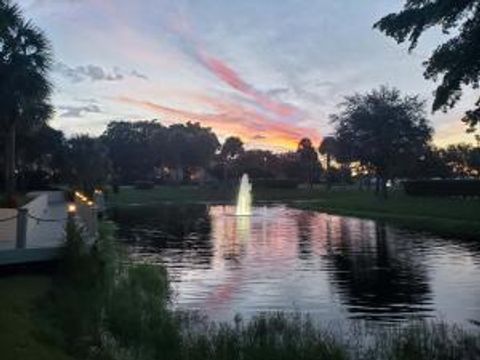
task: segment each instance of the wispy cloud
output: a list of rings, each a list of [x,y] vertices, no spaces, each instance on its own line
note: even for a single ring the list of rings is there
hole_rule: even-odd
[[[62,112],[59,117],[68,118],[79,118],[84,116],[85,114],[90,113],[102,113],[101,109],[98,105],[94,104],[90,104],[88,105],[78,106],[62,105],[58,107]]]
[[[98,81],[119,81],[124,79],[128,76],[136,77],[142,79],[148,79],[147,76],[135,70],[126,73],[117,67],[113,67],[113,69],[109,69],[93,64],[83,65],[72,67],[62,62],[58,62],[53,65],[53,70],[75,83],[89,80],[93,82]]]
[[[260,135],[258,134],[251,137],[252,140],[265,140],[266,138],[266,136],[264,135]]]
[[[148,79],[147,75],[144,74],[137,71],[138,70],[134,70],[130,72],[130,74],[131,76],[139,78],[144,80],[148,80]]]

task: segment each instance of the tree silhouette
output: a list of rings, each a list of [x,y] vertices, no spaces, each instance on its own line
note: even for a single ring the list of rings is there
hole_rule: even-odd
[[[410,51],[415,48],[421,35],[427,30],[438,25],[444,33],[451,33],[455,34],[449,40],[437,47],[429,59],[425,62],[426,70],[424,74],[425,78],[435,80],[442,76],[442,81],[435,91],[435,98],[433,104],[433,111],[441,109],[446,110],[453,107],[461,97],[463,85],[471,86],[475,89],[479,87],[480,71],[480,2],[476,0],[463,0],[459,1],[443,0],[407,0],[403,10],[397,13],[392,13],[384,17],[373,26],[394,39],[399,43],[410,42]],[[462,121],[469,125],[469,131],[473,131],[480,122],[480,97],[474,109],[467,111]]]
[[[330,189],[331,185],[332,178],[331,167],[331,161],[334,156],[335,158],[338,148],[338,143],[334,136],[327,136],[322,139],[321,145],[320,143],[319,149],[319,153],[326,156],[326,163],[327,169],[326,167],[327,175],[326,177],[327,181],[327,188]]]
[[[148,121],[128,122],[124,121],[109,123],[106,130],[101,137],[103,141],[109,149],[109,153],[113,163],[115,174],[121,181],[128,182],[139,180],[151,180],[155,175],[155,170],[167,168],[177,181],[183,181],[184,173],[196,168],[207,168],[219,146],[218,139],[210,128],[202,127],[199,123],[176,124],[166,127],[155,121]]]
[[[175,179],[180,182],[184,180],[184,174],[194,168],[204,168],[209,164],[220,145],[216,136],[209,128],[203,127],[198,123],[192,123],[188,122],[187,124],[177,124],[171,125],[168,129],[166,144],[166,165],[175,171]]]
[[[427,150],[409,169],[407,174],[409,178],[448,178],[453,176],[452,168],[446,161],[445,154],[445,150],[430,146]]]
[[[50,46],[44,34],[29,21],[25,20],[18,7],[5,0],[0,0],[0,122],[5,139],[5,187],[7,198],[11,199],[15,191],[15,164],[16,160],[15,149],[16,131],[46,122],[52,113],[52,109],[49,103],[51,88],[47,75],[51,61],[51,55]]]
[[[276,156],[271,151],[254,149],[246,151],[236,160],[236,168],[238,173],[246,173],[252,178],[272,178],[275,176],[274,172],[276,160]]]
[[[443,162],[449,166],[453,175],[457,177],[468,177],[480,175],[480,149],[468,144],[460,144],[450,145],[445,149],[442,150]]]
[[[67,152],[69,161],[68,170],[70,177],[70,181],[72,185],[79,187],[87,193],[92,193],[97,186],[102,186],[106,184],[111,173],[111,165],[107,148],[100,139],[91,137],[87,135],[80,135],[69,139]]]
[[[311,140],[308,138],[304,138],[300,140],[297,148],[297,152],[302,170],[303,178],[311,188],[313,185],[313,181],[320,168],[320,165],[318,161],[318,156],[316,151],[312,144]]]
[[[238,137],[236,137],[232,136],[227,138],[222,146],[221,151],[221,157],[228,161],[234,159],[240,155],[244,152],[243,144],[242,140]]]
[[[382,87],[365,94],[357,94],[347,97],[341,105],[342,111],[338,114],[331,117],[336,127],[336,137],[353,160],[374,169],[377,180],[377,184],[381,185],[385,197],[386,195],[386,180],[405,174],[405,164],[410,164],[424,154],[431,139],[432,130],[425,117],[424,102],[419,100],[417,96],[402,96],[398,90]]]
[[[54,129],[46,124],[36,131],[21,133],[17,138],[17,149],[18,185],[20,189],[27,189],[38,190],[52,183],[60,183],[66,180],[64,172],[67,167],[67,146],[65,137],[62,131]]]
[[[165,137],[164,133],[165,129],[160,123],[153,121],[140,121],[136,122],[120,121],[109,123],[101,138],[104,143],[108,148],[114,171],[116,177],[125,182],[131,182],[137,180],[145,180],[150,179],[153,175],[154,166],[161,164],[164,156]]]
[[[231,136],[226,139],[221,149],[220,156],[223,166],[223,177],[225,182],[228,178],[228,169],[232,166],[232,162],[244,153],[243,143],[241,139],[238,137]]]

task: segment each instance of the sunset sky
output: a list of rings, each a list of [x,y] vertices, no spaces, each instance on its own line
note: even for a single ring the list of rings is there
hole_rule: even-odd
[[[52,77],[55,86],[54,103],[57,111],[51,125],[64,131],[69,135],[77,133],[100,134],[110,120],[157,119],[165,125],[176,122],[197,121],[214,129],[221,139],[231,135],[239,135],[248,146],[278,150],[293,149],[301,137],[309,136],[317,145],[322,136],[332,132],[328,114],[334,113],[343,96],[369,90],[382,84],[388,84],[409,93],[418,93],[428,99],[429,110],[435,84],[424,79],[422,63],[444,35],[432,30],[424,36],[418,49],[411,54],[371,27],[384,14],[401,9],[402,0],[341,0],[241,0],[22,0],[20,4],[28,16],[47,33],[53,44],[55,62]],[[465,127],[459,120],[465,110],[475,102],[474,92],[467,91],[458,106],[449,113],[429,114],[436,131],[435,140],[436,144],[473,140],[473,135],[465,135]]]

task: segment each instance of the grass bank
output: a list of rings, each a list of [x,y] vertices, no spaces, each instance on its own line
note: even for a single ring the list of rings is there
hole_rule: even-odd
[[[38,320],[37,315],[37,305],[46,295],[50,291],[52,284],[52,278],[46,275],[11,275],[0,277],[0,359],[5,360],[66,360],[71,359],[62,349],[46,341],[42,334],[43,332],[41,324]]]
[[[370,193],[357,191],[339,191],[337,192],[326,192],[311,202],[299,203],[294,206],[304,209],[364,218],[379,220],[399,226],[418,231],[424,231],[444,236],[458,237],[473,240],[480,240],[480,199],[410,197],[400,192],[392,193],[388,200],[379,198]]]
[[[299,189],[254,189],[254,201],[277,201],[288,202],[296,207],[304,209],[379,220],[420,231],[425,231],[444,236],[458,237],[476,240],[480,239],[480,199],[443,198],[431,198],[409,197],[400,192],[392,193],[387,200],[377,197],[370,192],[356,190],[345,188],[341,190],[327,191],[321,188],[310,189],[303,188]],[[216,188],[207,188],[188,186],[171,187],[167,186],[161,186],[148,190],[139,190],[132,188],[122,188],[119,194],[110,194],[108,203],[113,206],[123,206],[147,204],[151,205],[160,202],[222,202],[233,203],[236,195],[234,189]]]
[[[154,204],[160,202],[176,202],[180,203],[197,202],[226,203],[235,203],[237,188],[225,187],[215,187],[183,186],[156,186],[155,188],[146,190],[141,190],[130,187],[122,187],[118,194],[109,193],[108,200],[110,205],[118,207],[142,204]],[[315,189],[311,190],[306,188],[292,189],[275,189],[264,188],[260,189],[254,189],[254,201],[287,201],[308,200],[319,197],[325,192],[321,189]]]

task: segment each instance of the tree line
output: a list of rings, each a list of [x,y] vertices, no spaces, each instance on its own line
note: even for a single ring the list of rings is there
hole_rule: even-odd
[[[197,123],[177,124],[166,126],[155,120],[110,122],[100,136],[79,135],[68,138],[60,131],[43,124],[38,130],[17,134],[16,178],[19,189],[35,189],[47,187],[51,184],[65,183],[88,190],[100,185],[115,184],[133,184],[137,182],[178,183],[235,183],[243,173],[247,173],[254,179],[290,180],[295,184],[303,183],[311,186],[315,183],[323,182],[330,186],[337,183],[347,183],[355,180],[368,181],[375,179],[380,193],[385,187],[386,181],[399,178],[426,178],[477,177],[480,173],[480,148],[465,144],[451,145],[445,148],[436,148],[431,142],[432,131],[424,117],[423,104],[415,97],[403,97],[396,89],[380,88],[369,93],[346,98],[342,111],[332,117],[336,132],[331,136],[324,137],[320,144],[313,144],[309,138],[300,139],[296,150],[278,153],[266,150],[246,149],[240,138],[232,136],[221,142],[212,130]]]
[[[206,181],[232,181],[245,171],[255,178],[285,178],[312,183],[320,178],[321,168],[316,151],[309,138],[301,139],[298,150],[280,154],[262,150],[246,150],[241,139],[237,137],[229,137],[221,144],[217,136],[210,128],[202,126],[198,123],[176,124],[165,126],[156,120],[135,121],[113,121],[108,124],[105,131],[98,137],[79,135],[67,139],[61,131],[52,128],[46,124],[36,131],[18,135],[16,160],[17,178],[18,185],[22,188],[43,187],[53,183],[68,183],[85,189],[104,184],[132,184],[139,181],[155,181],[165,183],[194,183]]]

